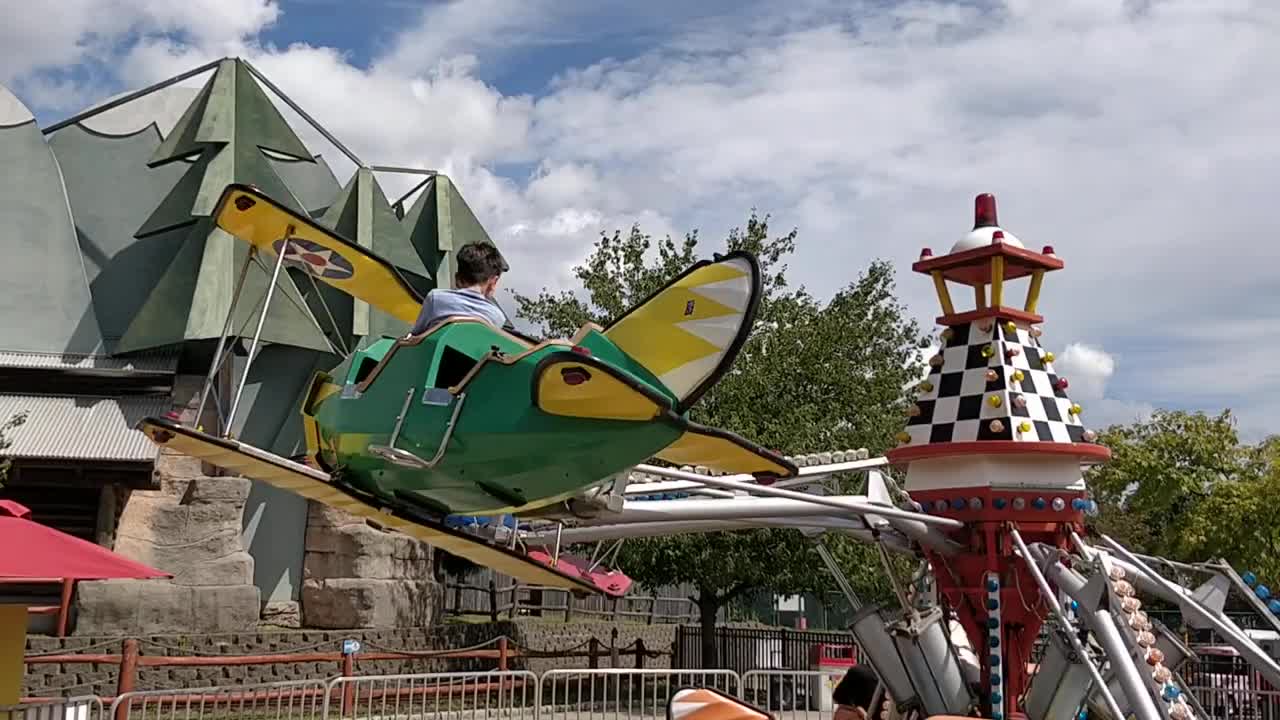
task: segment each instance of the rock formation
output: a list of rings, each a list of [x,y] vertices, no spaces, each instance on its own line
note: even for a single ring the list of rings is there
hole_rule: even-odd
[[[433,579],[431,547],[405,535],[376,529],[361,519],[312,501],[309,505],[304,562],[304,580],[302,592],[302,618],[304,626],[312,628],[366,628],[427,626],[434,622],[441,600],[441,589]]]

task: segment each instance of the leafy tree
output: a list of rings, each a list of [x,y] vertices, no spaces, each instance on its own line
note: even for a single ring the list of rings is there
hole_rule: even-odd
[[[918,351],[925,339],[893,295],[893,271],[887,263],[875,262],[826,304],[788,283],[785,258],[795,250],[796,231],[771,237],[768,218],[752,213],[744,229],[731,229],[722,250],[748,250],[756,255],[762,267],[764,291],[754,330],[739,355],[734,367],[689,413],[696,422],[729,429],[786,454],[863,447],[876,454],[892,446],[894,434],[904,426],[908,387],[922,375]],[[808,540],[794,530],[762,529],[626,540],[618,562],[633,578],[650,587],[687,582],[697,586],[705,665],[715,666],[714,621],[720,608],[751,590],[788,594],[826,590],[833,584]],[[517,317],[530,321],[549,335],[567,337],[588,320],[604,326],[698,260],[698,238],[695,231],[678,243],[669,237],[656,243],[634,226],[628,236],[602,234],[585,262],[574,269],[583,291],[553,294],[544,290],[534,298],[516,294]],[[825,540],[862,594],[881,595],[887,589],[881,566],[873,551],[844,537]],[[842,478],[842,491],[859,491]]]
[[[1148,421],[1109,428],[1099,434],[1099,442],[1112,448],[1113,460],[1090,470],[1086,478],[1102,509],[1093,524],[1096,529],[1109,534],[1132,549],[1185,562],[1196,562],[1220,558],[1280,582],[1280,511],[1273,499],[1280,495],[1280,438],[1271,438],[1256,446],[1241,444],[1230,410],[1214,415],[1160,409]]]

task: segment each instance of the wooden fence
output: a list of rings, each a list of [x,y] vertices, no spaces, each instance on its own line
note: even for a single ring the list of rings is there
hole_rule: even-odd
[[[491,577],[482,583],[447,578],[444,587],[444,610],[447,615],[482,615],[495,622],[501,617],[550,617],[570,621],[574,619],[627,619],[648,624],[695,622],[698,616],[697,606],[690,598],[634,595],[623,598],[606,598],[601,596],[577,597],[568,591],[550,587],[522,584],[512,581],[503,582]]]

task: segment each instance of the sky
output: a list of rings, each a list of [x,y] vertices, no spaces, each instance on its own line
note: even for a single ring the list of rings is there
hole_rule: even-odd
[[[1280,185],[1280,95],[1270,91],[1280,68],[1280,4],[1265,0],[978,0],[963,2],[867,0],[649,0],[639,3],[610,0],[188,0],[59,0],[32,14],[30,3],[0,0],[0,79],[47,125],[103,100],[228,55],[246,58],[366,162],[436,169],[449,173],[514,266],[508,284],[524,292],[572,286],[572,269],[600,234],[637,225],[656,237],[696,230],[709,247],[757,208],[780,231],[799,231],[790,276],[820,298],[830,297],[877,258],[894,263],[899,297],[930,331],[938,311],[930,280],[909,271],[924,246],[942,255],[971,228],[975,194],[996,193],[1001,224],[1033,250],[1051,244],[1067,267],[1047,277],[1041,303],[1044,337],[1091,427],[1139,420],[1156,408],[1235,412],[1246,440],[1280,431],[1280,346],[1280,248],[1272,190]],[[345,180],[353,166],[313,132],[300,135]],[[383,187],[394,196],[412,179],[386,176]]]

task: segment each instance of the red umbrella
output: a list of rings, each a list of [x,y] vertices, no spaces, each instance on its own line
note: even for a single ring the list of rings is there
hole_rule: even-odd
[[[10,580],[60,578],[84,580],[167,578],[171,575],[130,560],[99,546],[32,521],[27,508],[13,501],[0,500],[0,573],[0,579]],[[23,676],[27,608],[21,605],[0,605],[0,706],[17,703]]]
[[[13,501],[0,500],[0,548],[9,549],[0,554],[0,578],[64,578],[80,580],[168,578],[172,575],[130,560],[107,549],[32,521],[27,508]]]

